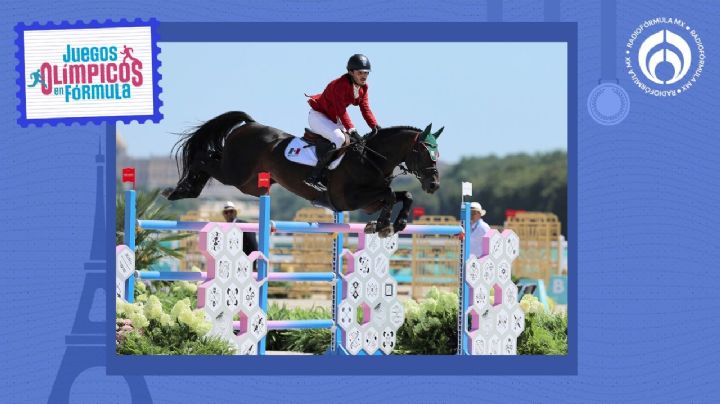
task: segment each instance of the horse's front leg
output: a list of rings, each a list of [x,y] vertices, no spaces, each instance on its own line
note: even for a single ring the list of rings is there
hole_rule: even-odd
[[[412,194],[408,191],[399,191],[394,193],[396,201],[401,201],[402,205],[401,209],[396,218],[393,224],[393,231],[397,233],[405,229],[411,206],[412,206],[413,200]]]
[[[395,194],[390,188],[380,189],[375,189],[356,192],[358,208],[364,208],[380,202],[381,206],[380,213],[377,220],[369,222],[364,229],[365,234],[378,233],[381,238],[387,237],[393,234],[393,227],[390,221],[393,206],[396,203]]]

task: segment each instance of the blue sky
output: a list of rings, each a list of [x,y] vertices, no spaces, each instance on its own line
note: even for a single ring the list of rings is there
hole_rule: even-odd
[[[509,153],[567,149],[566,45],[562,43],[161,43],[163,119],[159,124],[118,124],[118,128],[127,143],[129,155],[139,157],[168,155],[177,138],[174,134],[230,110],[246,111],[257,121],[298,135],[307,125],[308,106],[304,94],[320,93],[329,81],[343,74],[347,58],[354,53],[364,53],[371,59],[373,69],[368,82],[371,108],[381,126],[408,125],[422,127],[432,122],[435,127],[446,126],[440,141],[441,161],[455,163],[463,156],[505,155]],[[368,129],[357,107],[350,106],[349,113],[360,132],[365,133]]]

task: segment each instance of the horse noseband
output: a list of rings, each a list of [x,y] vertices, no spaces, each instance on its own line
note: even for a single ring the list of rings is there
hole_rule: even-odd
[[[420,150],[417,148],[420,142],[416,142],[412,150],[413,154],[412,164],[410,161],[406,162],[407,168],[406,172],[413,174],[418,180],[422,180],[423,176],[418,164]],[[432,175],[438,174],[438,169],[435,166],[427,167],[421,170],[423,171],[430,171]]]

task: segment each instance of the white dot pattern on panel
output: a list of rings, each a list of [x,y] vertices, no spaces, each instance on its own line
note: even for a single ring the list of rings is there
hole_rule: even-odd
[[[242,249],[243,234],[237,225],[230,223],[209,223],[200,231],[200,249],[207,262],[207,279],[198,288],[198,307],[203,309],[213,326],[208,335],[219,336],[236,346],[236,353],[243,355],[257,355],[259,342],[267,335],[267,314],[259,308],[259,296],[260,286],[254,276],[252,268],[254,259],[247,256]]]
[[[479,258],[471,254],[465,265],[465,277],[464,282],[468,285],[471,297],[470,304],[466,309],[472,320],[470,331],[465,331],[471,355],[516,355],[517,339],[524,329],[525,316],[517,303],[517,286],[511,281],[512,263],[520,254],[518,237],[512,230],[506,230],[500,233],[492,228],[483,238],[483,250],[487,254]]]
[[[343,281],[343,299],[339,307],[338,322],[343,331],[342,345],[350,354],[355,355],[361,352],[371,355],[380,351],[389,355],[395,347],[397,331],[404,321],[404,308],[397,298],[397,282],[389,272],[390,257],[398,250],[398,234],[384,239],[379,238],[376,234],[369,234],[365,236],[365,248],[354,253],[348,253],[348,270]],[[358,323],[358,316],[362,316],[362,324]]]
[[[125,296],[125,289],[126,281],[135,273],[135,256],[133,251],[126,245],[116,246],[116,296],[124,300],[127,300]]]

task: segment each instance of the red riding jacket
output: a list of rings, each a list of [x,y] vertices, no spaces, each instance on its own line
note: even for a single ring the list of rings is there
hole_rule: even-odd
[[[312,109],[322,113],[332,121],[337,123],[338,117],[346,129],[355,128],[346,109],[350,105],[355,105],[359,106],[363,117],[370,128],[377,126],[377,122],[370,108],[368,98],[368,86],[364,85],[359,88],[359,94],[357,98],[354,97],[353,82],[349,74],[345,74],[329,83],[323,92],[309,97],[308,102]]]

